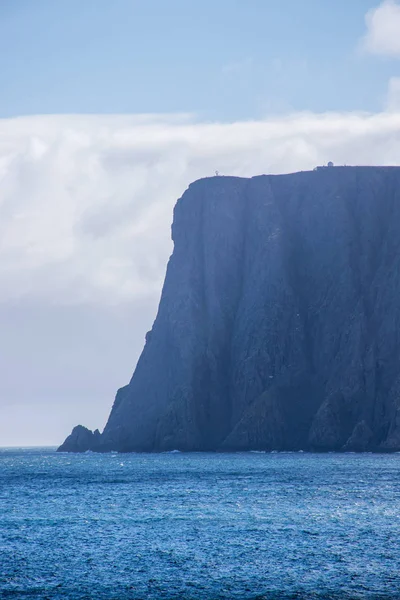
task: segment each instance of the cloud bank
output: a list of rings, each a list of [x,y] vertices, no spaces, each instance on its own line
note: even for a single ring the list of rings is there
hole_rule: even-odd
[[[113,304],[158,293],[163,276],[166,260],[171,250],[170,225],[174,203],[192,180],[219,172],[240,176],[308,169],[331,160],[343,164],[398,164],[400,160],[400,114],[393,112],[378,114],[299,114],[281,118],[227,124],[215,123],[197,123],[188,117],[142,116],[91,116],[28,117],[0,121],[0,284],[3,302],[26,298],[66,305],[75,304]]]
[[[60,442],[72,425],[82,420],[89,426],[102,428],[117,387],[127,383],[155,313],[168,256],[171,252],[170,229],[173,205],[192,180],[215,174],[246,176],[311,169],[330,160],[337,164],[400,164],[400,113],[393,100],[390,111],[379,113],[317,114],[305,113],[238,123],[201,123],[189,115],[97,116],[40,116],[0,120],[0,357],[3,372],[0,382],[0,445]],[[396,81],[390,97],[398,97]]]

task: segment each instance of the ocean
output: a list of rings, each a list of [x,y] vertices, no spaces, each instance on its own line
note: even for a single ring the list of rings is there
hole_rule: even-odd
[[[177,452],[161,454],[57,454],[54,449],[1,449],[0,454],[0,598],[125,600],[182,599],[186,600],[387,599],[400,598],[400,455],[279,453],[187,454]]]

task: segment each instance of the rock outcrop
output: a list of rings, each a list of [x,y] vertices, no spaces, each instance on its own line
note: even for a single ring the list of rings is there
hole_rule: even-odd
[[[100,451],[243,450],[395,451],[400,449],[400,168],[380,167],[339,167],[279,176],[263,176],[251,178],[215,177],[194,182],[175,206],[172,230],[174,249],[168,265],[158,313],[130,383],[118,391],[108,422],[102,435],[73,433],[59,449],[81,451],[89,448]]]
[[[93,432],[82,425],[78,425],[73,429],[71,434],[66,439],[62,445],[57,450],[61,452],[85,452],[91,450],[97,449],[101,437],[98,429]]]

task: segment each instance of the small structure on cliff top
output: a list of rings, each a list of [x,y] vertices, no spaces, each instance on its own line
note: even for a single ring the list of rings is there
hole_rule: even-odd
[[[327,165],[318,166],[314,168],[314,171],[318,171],[323,169],[330,168],[334,167],[334,163],[331,161],[330,160],[327,164]]]

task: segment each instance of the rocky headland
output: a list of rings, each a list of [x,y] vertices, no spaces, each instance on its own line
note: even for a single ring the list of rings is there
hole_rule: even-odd
[[[286,175],[243,178],[218,176],[193,182],[175,206],[172,230],[174,249],[169,261],[157,315],[130,383],[119,390],[103,433],[77,426],[59,451],[204,451],[279,450],[339,451],[400,451],[400,167],[334,167]]]

